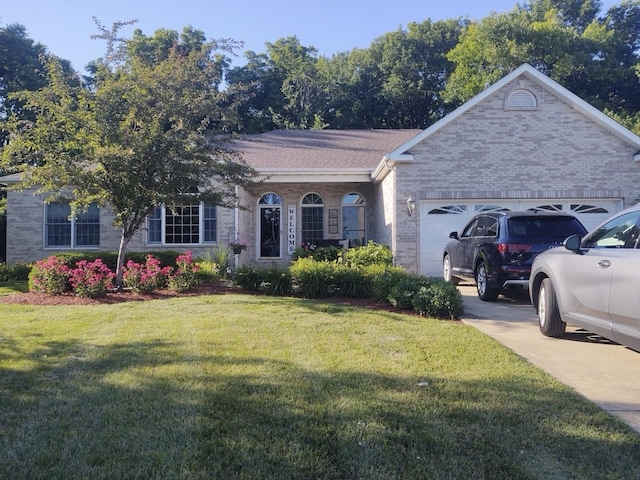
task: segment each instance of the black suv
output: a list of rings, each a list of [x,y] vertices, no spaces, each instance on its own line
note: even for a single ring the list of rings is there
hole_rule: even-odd
[[[443,273],[446,281],[456,283],[460,280],[476,282],[479,299],[486,301],[495,301],[500,293],[505,293],[510,290],[521,290],[527,287],[533,259],[538,254],[553,247],[561,245],[564,240],[572,234],[586,235],[586,230],[579,220],[572,215],[561,213],[515,212],[496,212],[477,214],[464,228],[460,234],[453,232],[448,236],[453,239],[446,246],[443,253]]]

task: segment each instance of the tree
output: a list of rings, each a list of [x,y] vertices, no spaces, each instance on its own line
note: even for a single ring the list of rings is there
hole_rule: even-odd
[[[229,88],[237,88],[241,86],[247,86],[248,98],[239,105],[240,120],[237,129],[251,133],[261,133],[275,129],[280,126],[274,121],[274,112],[280,112],[284,110],[284,99],[280,91],[281,81],[270,66],[269,57],[265,54],[258,54],[252,51],[247,51],[244,55],[247,60],[246,66],[232,68],[227,72],[226,78]]]
[[[369,50],[375,64],[380,70],[379,76],[382,81],[377,103],[384,108],[380,113],[379,123],[388,128],[425,128],[439,120],[456,107],[458,103],[450,104],[442,98],[441,93],[455,65],[446,56],[449,51],[456,46],[460,35],[466,25],[464,20],[452,20],[433,22],[427,20],[421,23],[409,23],[407,29],[386,34],[374,41]]]
[[[227,111],[233,110],[226,95],[217,88],[221,78],[220,57],[214,54],[218,50],[232,52],[236,44],[228,41],[205,41],[201,32],[186,28],[182,36],[162,30],[155,37],[146,37],[137,30],[132,40],[118,39],[117,32],[126,23],[119,23],[109,32],[98,23],[102,37],[108,41],[107,56],[93,64],[95,74],[90,86],[69,84],[55,58],[47,64],[48,86],[36,92],[23,92],[20,97],[36,116],[34,122],[25,122],[15,117],[11,123],[13,138],[3,153],[3,163],[24,173],[24,186],[33,186],[53,199],[68,194],[73,212],[85,208],[92,202],[111,208],[115,214],[115,223],[121,230],[116,279],[121,284],[124,253],[129,242],[155,207],[161,204],[174,205],[185,202],[204,201],[232,207],[236,201],[235,186],[250,187],[254,173],[231,148],[230,137],[222,134],[227,128]]]
[[[275,43],[266,43],[267,51],[264,55],[249,51],[245,55],[248,61],[246,66],[233,69],[227,76],[227,80],[230,85],[251,83],[253,98],[243,108],[247,126],[251,125],[259,131],[266,131],[274,127],[291,129],[302,128],[312,128],[318,124],[317,115],[324,103],[322,85],[318,82],[317,67],[317,50],[313,47],[302,46],[296,36],[278,39]]]
[[[549,11],[553,10],[558,13],[558,18],[564,26],[573,28],[579,33],[584,32],[589,25],[597,19],[597,16],[602,6],[601,0],[533,0],[525,3],[525,9],[531,12],[538,21],[542,21]]]
[[[588,101],[603,109],[600,80],[605,73],[603,59],[608,58],[609,43],[607,39],[610,35],[606,28],[592,20],[584,29],[583,24],[593,17],[591,13],[581,21],[575,18],[571,21],[580,24],[579,28],[567,23],[567,18],[559,10],[552,8],[541,14],[539,4],[547,4],[546,0],[540,0],[526,8],[518,6],[513,11],[502,14],[493,14],[470,26],[462,36],[460,42],[447,56],[457,65],[444,92],[447,98],[465,101],[522,64],[528,63]]]

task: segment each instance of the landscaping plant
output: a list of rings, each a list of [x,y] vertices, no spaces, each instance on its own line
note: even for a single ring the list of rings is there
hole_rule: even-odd
[[[361,268],[351,268],[345,265],[337,264],[333,266],[332,280],[335,287],[336,295],[349,298],[370,298],[372,290],[372,281],[370,277],[366,275],[366,271]]]
[[[158,289],[165,287],[172,270],[171,267],[161,267],[160,262],[153,255],[147,255],[146,262],[142,264],[129,260],[125,266],[123,273],[123,282],[124,286],[132,289],[132,291],[140,293],[150,293]]]
[[[259,291],[268,295],[281,296],[287,296],[292,294],[292,275],[289,268],[273,266],[267,269],[262,269],[259,271],[262,275],[260,280]]]
[[[300,247],[296,247],[292,256],[292,262],[302,258],[310,258],[317,261],[328,262],[338,262],[342,260],[343,250],[334,246],[317,246],[312,243],[303,243]]]
[[[322,261],[317,261],[312,258],[300,258],[292,264],[290,268],[294,285],[294,291],[305,298],[323,298],[335,294],[333,273],[335,269],[335,264]]]
[[[0,282],[8,282],[28,280],[29,274],[33,266],[28,264],[22,263],[18,263],[10,265],[4,263],[0,263]]]
[[[76,268],[70,271],[69,280],[74,293],[81,297],[95,298],[104,296],[112,286],[113,279],[115,278],[115,274],[103,263],[101,259],[97,259],[92,262],[85,260],[77,261]]]
[[[391,250],[388,246],[376,243],[376,242],[369,240],[366,245],[348,249],[346,251],[343,255],[343,262],[350,267],[365,267],[373,265],[391,266],[393,263],[393,255]]]
[[[420,287],[416,293],[412,296],[411,303],[415,311],[424,316],[435,318],[447,318],[451,319],[460,318],[464,312],[464,306],[461,293],[454,284],[445,281],[440,279],[431,279],[428,284]]]
[[[177,267],[173,274],[169,275],[168,285],[170,289],[179,292],[185,292],[189,290],[199,283],[199,278],[197,274],[199,267],[193,260],[192,253],[190,250],[177,257],[176,261]]]
[[[388,296],[389,303],[398,309],[405,310],[413,309],[413,298],[420,288],[428,286],[431,282],[428,278],[413,274],[408,273],[402,277],[392,286]]]
[[[67,266],[63,258],[54,255],[36,262],[29,275],[29,287],[31,291],[45,293],[53,295],[59,295],[68,290],[70,286],[69,283],[69,277],[71,269]]]
[[[245,290],[255,292],[259,291],[262,280],[261,268],[250,265],[243,265],[237,269],[233,277],[234,285]]]
[[[231,273],[230,264],[230,257],[229,248],[218,246],[209,251],[207,251],[202,260],[198,262],[201,269],[209,269],[215,272],[218,278],[225,278]]]

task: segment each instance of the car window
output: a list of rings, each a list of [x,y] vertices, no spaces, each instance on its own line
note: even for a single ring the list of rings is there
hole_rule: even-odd
[[[495,236],[497,233],[497,222],[496,218],[483,216],[478,218],[478,221],[474,230],[473,236],[483,237],[488,236]]]
[[[509,219],[509,230],[512,235],[517,236],[538,237],[553,238],[562,240],[573,234],[579,234],[584,235],[586,231],[579,221],[574,217],[568,216],[542,217],[537,218],[533,217],[517,217]]]
[[[477,219],[474,219],[466,226],[461,235],[461,239],[463,237],[471,237],[475,229],[477,221]]]
[[[640,230],[638,226],[638,222],[640,215],[640,211],[634,211],[618,217],[606,223],[583,240],[583,248],[637,248],[639,234]]]

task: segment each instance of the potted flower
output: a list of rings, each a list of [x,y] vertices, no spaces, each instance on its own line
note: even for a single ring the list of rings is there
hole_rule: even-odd
[[[230,242],[229,241],[229,246],[232,250],[234,254],[239,254],[248,247],[248,243],[246,241],[237,239]]]

